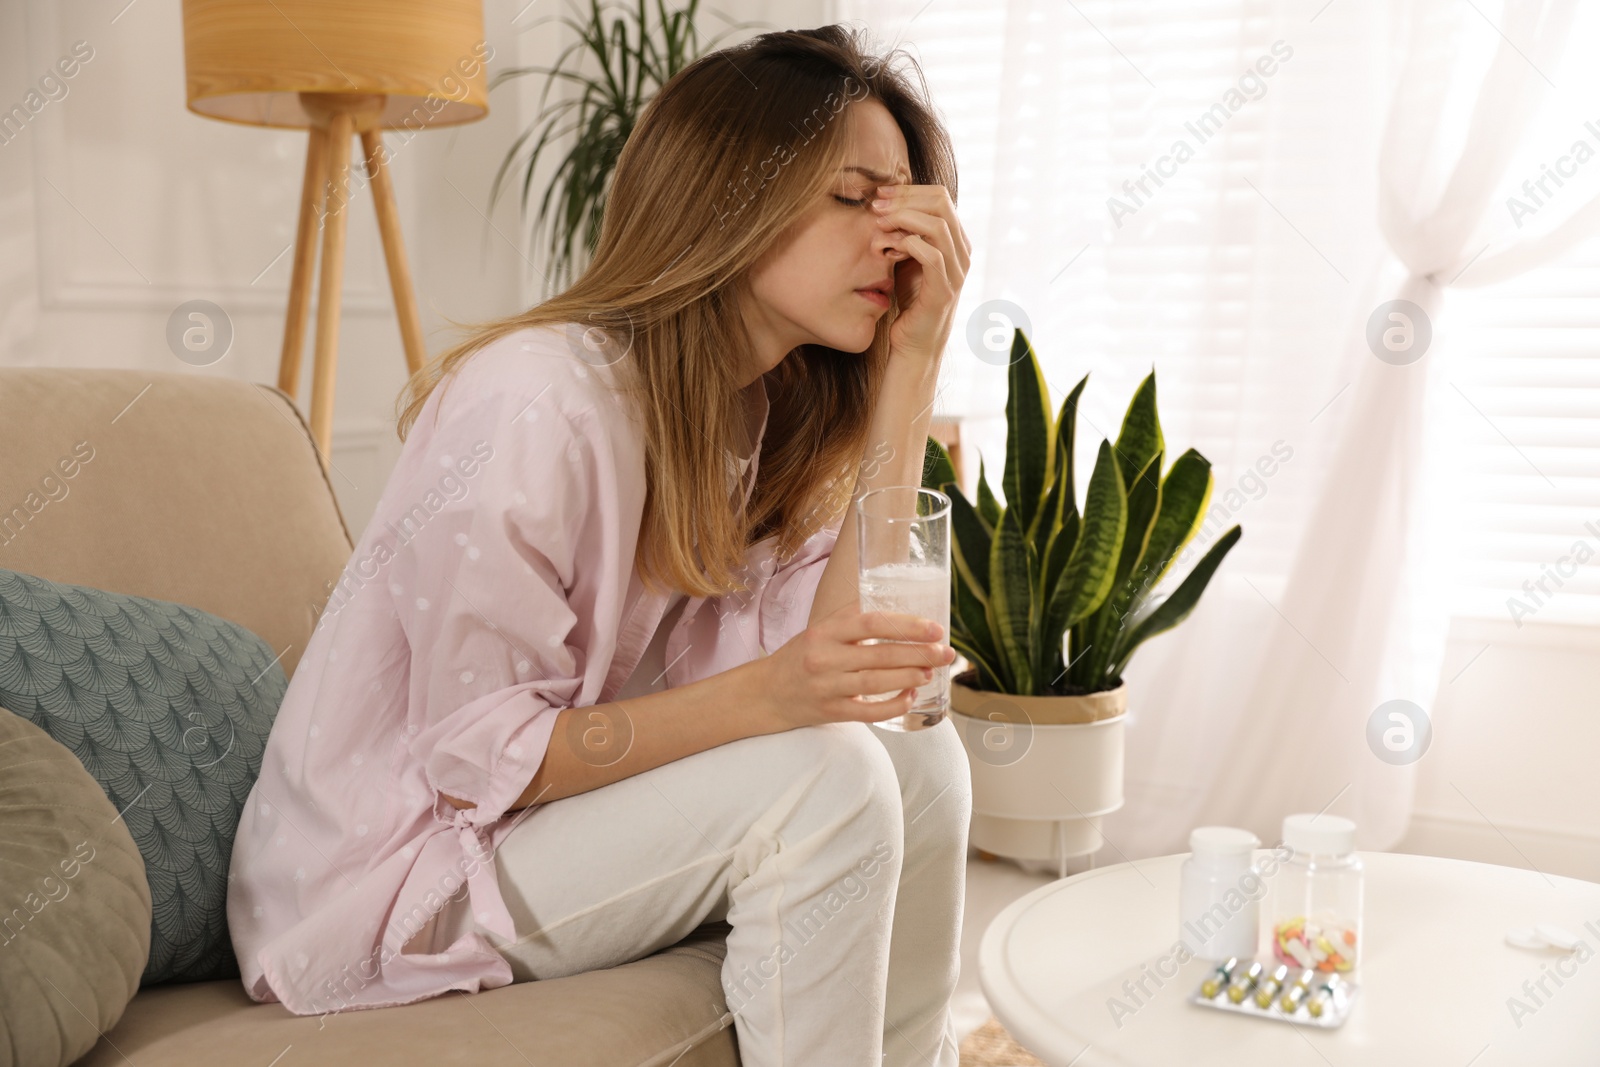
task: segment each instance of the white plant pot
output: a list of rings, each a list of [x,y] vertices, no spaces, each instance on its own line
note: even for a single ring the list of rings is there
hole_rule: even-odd
[[[952,683],[952,718],[968,752],[973,794],[973,815],[969,840],[977,849],[1033,865],[1044,863],[1064,874],[1069,860],[1094,854],[1105,841],[1100,832],[1102,817],[1122,807],[1127,687],[1083,697],[1020,697],[974,690]],[[1080,722],[1041,722],[1037,719],[1093,719]]]

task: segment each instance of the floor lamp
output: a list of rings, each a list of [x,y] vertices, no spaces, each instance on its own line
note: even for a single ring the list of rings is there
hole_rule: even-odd
[[[485,63],[491,53],[483,40],[482,0],[182,0],[188,107],[195,114],[248,125],[305,128],[309,131],[278,384],[292,398],[296,397],[320,228],[321,256],[309,422],[325,470],[329,463],[347,208],[351,200],[351,138],[359,134],[364,174],[370,182],[408,369],[414,373],[424,363],[426,352],[382,137],[384,129],[416,131],[474,121],[488,114]]]

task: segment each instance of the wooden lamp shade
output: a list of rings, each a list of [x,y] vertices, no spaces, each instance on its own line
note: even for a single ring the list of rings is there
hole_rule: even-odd
[[[416,130],[476,121],[489,113],[481,0],[183,0],[187,108],[198,115],[242,124],[309,129],[308,147],[278,385],[293,398],[297,390],[319,223],[323,234],[310,424],[326,469],[330,444],[352,134],[360,135],[409,369],[414,374],[425,360],[425,347],[381,136],[382,129]]]

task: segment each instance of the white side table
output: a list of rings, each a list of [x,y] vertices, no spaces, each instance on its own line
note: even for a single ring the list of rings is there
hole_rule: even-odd
[[[1212,964],[1194,958],[1179,966],[1179,873],[1184,854],[1120,864],[1053,882],[1013,902],[987,927],[979,952],[979,980],[995,1014],[1016,1040],[1052,1067],[1140,1067],[1272,1065],[1276,1067],[1547,1067],[1600,1065],[1600,884],[1501,866],[1395,853],[1361,853],[1366,875],[1360,991],[1342,1028],[1329,1031],[1219,1012],[1187,1003]],[[1585,942],[1574,955],[1516,949],[1504,940],[1507,930],[1547,922],[1564,927]],[[1263,937],[1262,960],[1271,953]]]

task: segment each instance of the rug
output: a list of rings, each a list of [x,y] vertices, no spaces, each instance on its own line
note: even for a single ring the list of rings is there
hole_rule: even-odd
[[[1043,1063],[1016,1043],[992,1015],[984,1025],[969,1035],[960,1045],[960,1067],[1044,1067]]]

